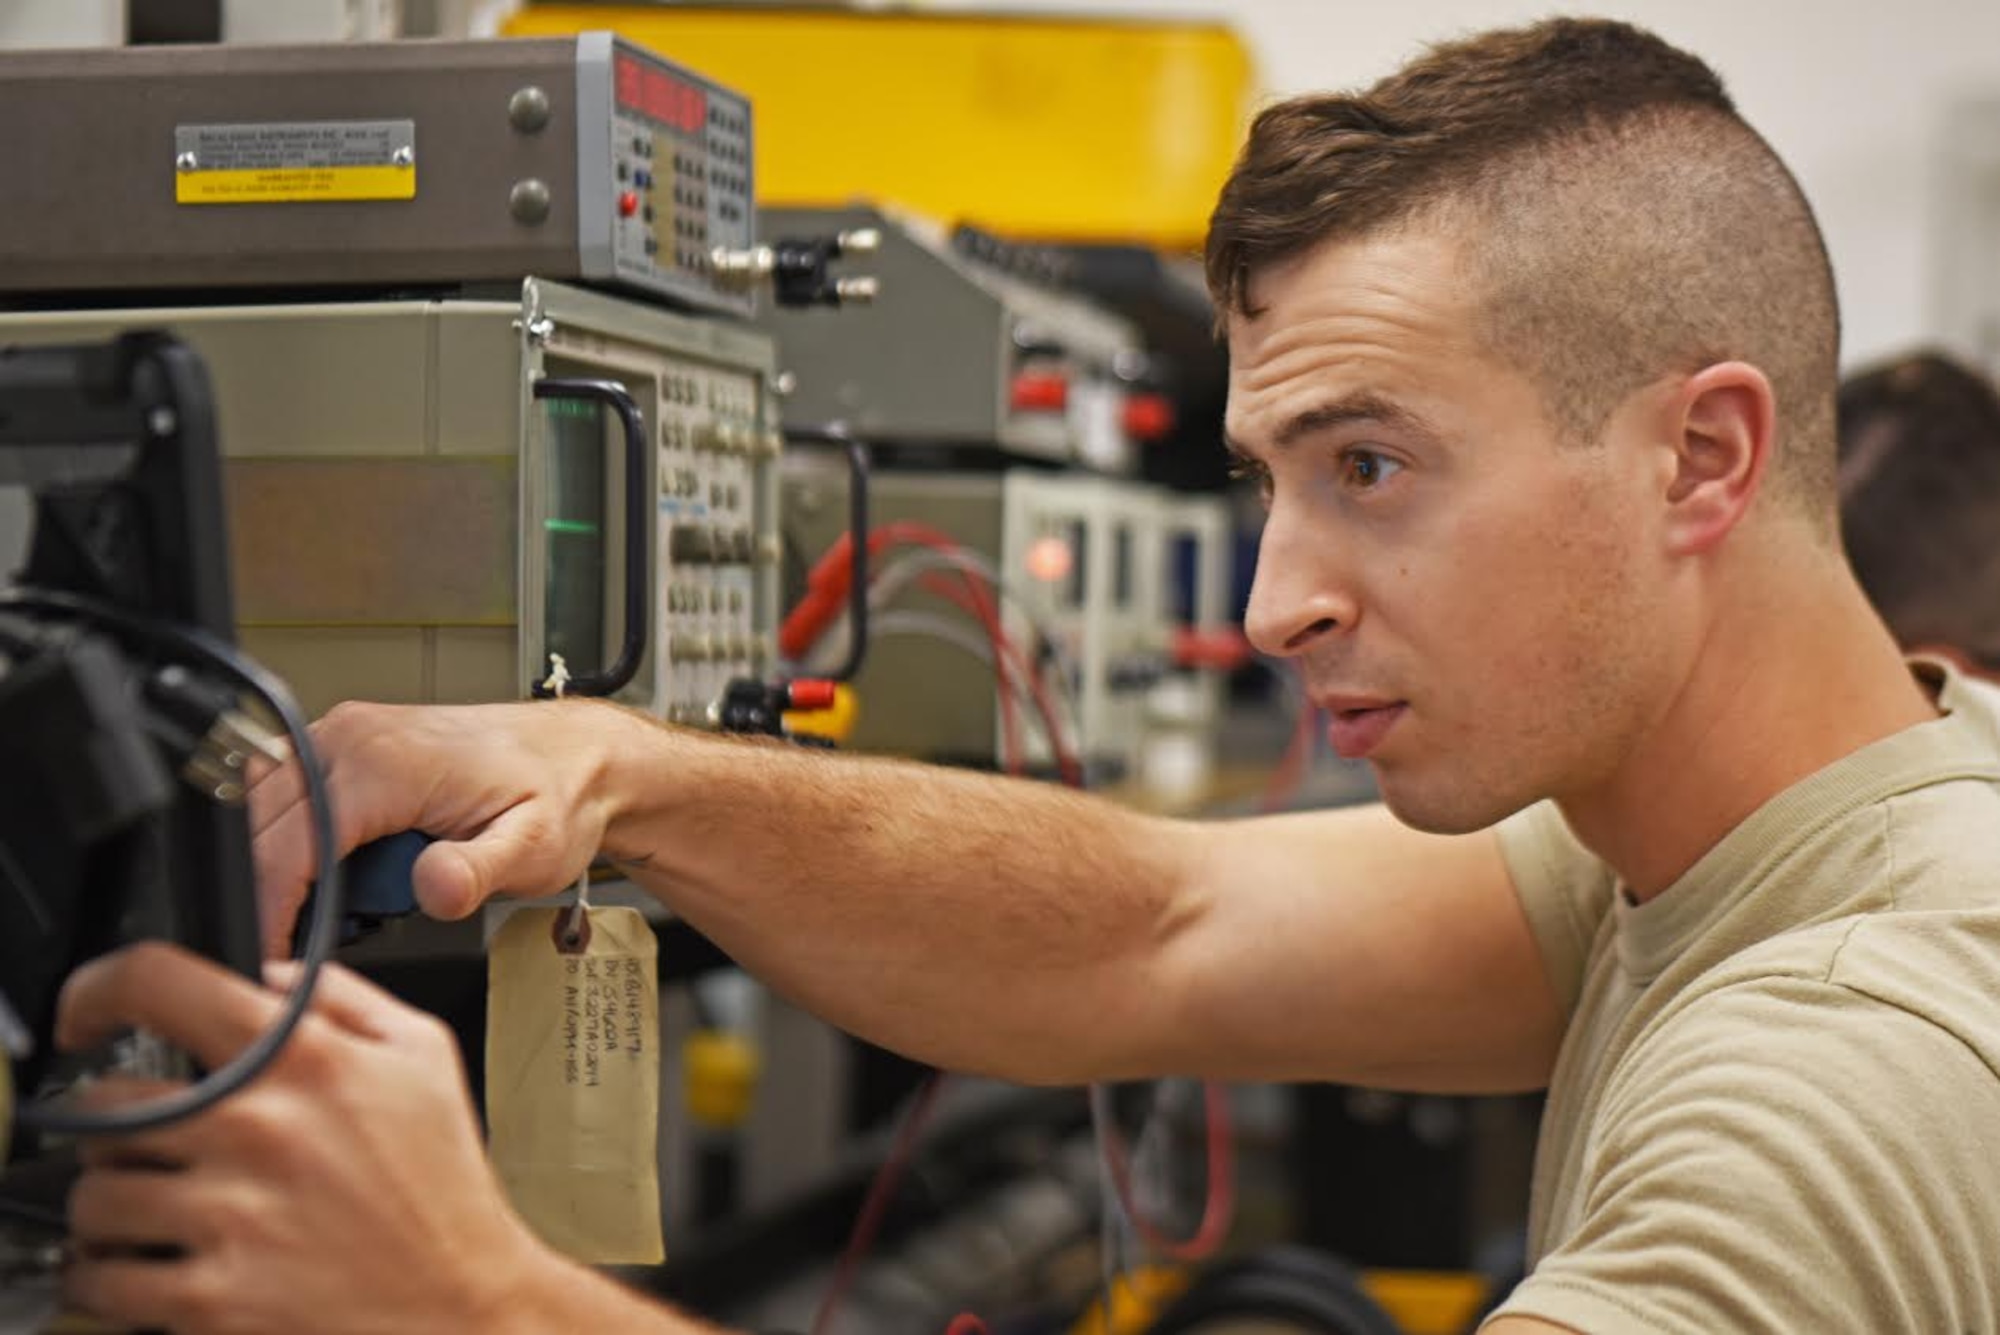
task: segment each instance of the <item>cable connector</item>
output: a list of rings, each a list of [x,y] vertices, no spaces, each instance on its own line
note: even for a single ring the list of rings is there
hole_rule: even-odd
[[[289,754],[274,734],[243,712],[237,694],[174,663],[157,670],[146,683],[146,700],[155,709],[154,733],[181,760],[180,777],[218,802],[230,805],[241,804],[248,790],[247,767],[253,754],[281,764]]]
[[[832,708],[838,696],[833,682],[815,679],[801,679],[775,683],[743,678],[729,682],[718,708],[717,723],[723,731],[772,736],[790,736],[783,725],[786,712],[814,712]]]
[[[858,228],[825,237],[780,240],[775,244],[742,249],[716,248],[710,255],[710,270],[719,285],[741,292],[769,280],[777,305],[789,307],[834,306],[871,303],[879,294],[879,280],[871,276],[836,277],[829,272],[832,262],[855,255],[875,253],[881,246],[881,232],[874,228]]]

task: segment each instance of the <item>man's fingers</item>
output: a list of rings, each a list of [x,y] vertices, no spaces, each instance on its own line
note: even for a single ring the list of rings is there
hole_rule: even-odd
[[[284,742],[287,759],[281,763],[274,763],[259,754],[246,759],[246,772],[249,782],[245,800],[253,831],[260,831],[277,815],[304,797],[303,771],[291,753],[289,742]]]
[[[65,985],[59,1003],[56,1030],[57,1045],[70,1050],[88,1047],[127,1027],[142,1027],[156,1033],[209,1067],[221,1066],[272,1024],[283,1002],[279,996],[177,946],[150,941],[94,959],[77,970]]]
[[[344,966],[330,963],[322,968],[315,983],[312,1012],[326,1016],[350,1033],[373,1040],[390,1041],[407,1030],[410,1017],[415,1013],[394,996]],[[287,993],[296,987],[303,968],[297,961],[276,961],[265,964],[266,983]]]
[[[267,958],[288,955],[292,930],[313,876],[316,852],[309,806],[304,799],[301,770],[296,764],[284,767],[251,790],[248,798],[254,835],[253,850],[262,935]]]
[[[136,1329],[200,1329],[221,1316],[226,1296],[215,1291],[218,1285],[198,1258],[168,1262],[85,1256],[76,1258],[64,1271],[64,1295],[71,1304],[96,1317]]]
[[[85,1136],[78,1141],[77,1152],[85,1167],[145,1169],[179,1169],[193,1160],[196,1123],[182,1122],[152,1131],[126,1136]],[[88,1111],[103,1111],[148,1103],[185,1090],[186,1083],[113,1074],[90,1080],[72,1095],[77,1106]]]
[[[295,761],[295,754],[290,737],[281,730],[272,736],[245,758],[246,775],[253,786]]]
[[[195,1248],[210,1240],[201,1228],[202,1213],[197,1201],[208,1185],[181,1173],[103,1168],[85,1172],[71,1189],[67,1208],[71,1237],[94,1248],[178,1245]]]
[[[294,760],[258,773],[246,797],[252,829],[264,951],[268,959],[288,956],[293,929],[318,868],[319,849],[302,765]],[[375,837],[408,828],[412,813],[383,811],[379,782],[362,783],[359,793],[344,790],[337,780],[341,757],[354,749],[394,711],[385,707],[348,705],[338,706],[311,727],[333,811],[336,858]]]
[[[259,927],[263,957],[268,960],[281,960],[291,955],[293,934],[308,893],[308,885],[304,881],[268,875],[260,868],[257,874]]]
[[[526,803],[506,809],[471,840],[437,841],[416,860],[412,875],[419,904],[431,917],[452,921],[466,917],[495,894],[539,896],[557,893],[574,877],[575,871],[565,866],[561,834],[550,826],[546,813]]]
[[[470,915],[491,895],[493,878],[489,859],[472,853],[471,844],[475,842],[436,842],[422,853],[412,867],[413,888],[420,907],[431,917],[448,921],[460,920]],[[489,831],[479,839],[493,837]]]
[[[246,760],[246,773],[250,781],[245,801],[253,832],[260,833],[275,819],[292,806],[303,801],[305,790],[302,769],[291,755],[289,743],[281,743],[288,758],[282,763],[274,763],[261,755],[253,755]]]

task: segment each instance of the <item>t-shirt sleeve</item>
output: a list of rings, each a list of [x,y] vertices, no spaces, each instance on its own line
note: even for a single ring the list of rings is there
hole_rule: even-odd
[[[1513,815],[1495,827],[1504,859],[1564,1014],[1575,1010],[1590,944],[1611,903],[1616,879],[1608,866],[1577,842],[1554,803],[1543,801]]]
[[[1849,988],[1809,978],[1777,978],[1727,987],[1689,1002],[1637,1045],[1610,1087],[1592,1136],[1581,1226],[1545,1257],[1498,1314],[1529,1315],[1591,1335],[1915,1331],[2000,1331],[1992,1270],[2000,1249],[2000,1079],[1975,1050],[1931,1020]]]

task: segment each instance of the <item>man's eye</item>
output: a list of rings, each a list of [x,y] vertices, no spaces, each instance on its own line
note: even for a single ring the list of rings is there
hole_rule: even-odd
[[[1228,474],[1232,480],[1255,482],[1260,496],[1268,500],[1272,491],[1272,482],[1269,471],[1265,465],[1258,461],[1238,457],[1230,459]]]
[[[1350,486],[1365,490],[1377,486],[1403,467],[1401,463],[1371,450],[1357,449],[1346,452],[1342,457],[1341,465],[1343,478]]]

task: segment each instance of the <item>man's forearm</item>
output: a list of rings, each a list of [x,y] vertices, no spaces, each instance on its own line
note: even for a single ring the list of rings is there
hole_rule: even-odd
[[[1126,1073],[1144,1061],[1149,969],[1159,942],[1176,927],[1176,888],[1192,829],[1052,786],[907,763],[803,751],[783,744],[703,737],[649,725],[635,720],[614,745],[606,770],[613,811],[604,851],[733,957],[800,1004],[873,1041],[938,1064],[1029,1081],[1069,1081]]]

